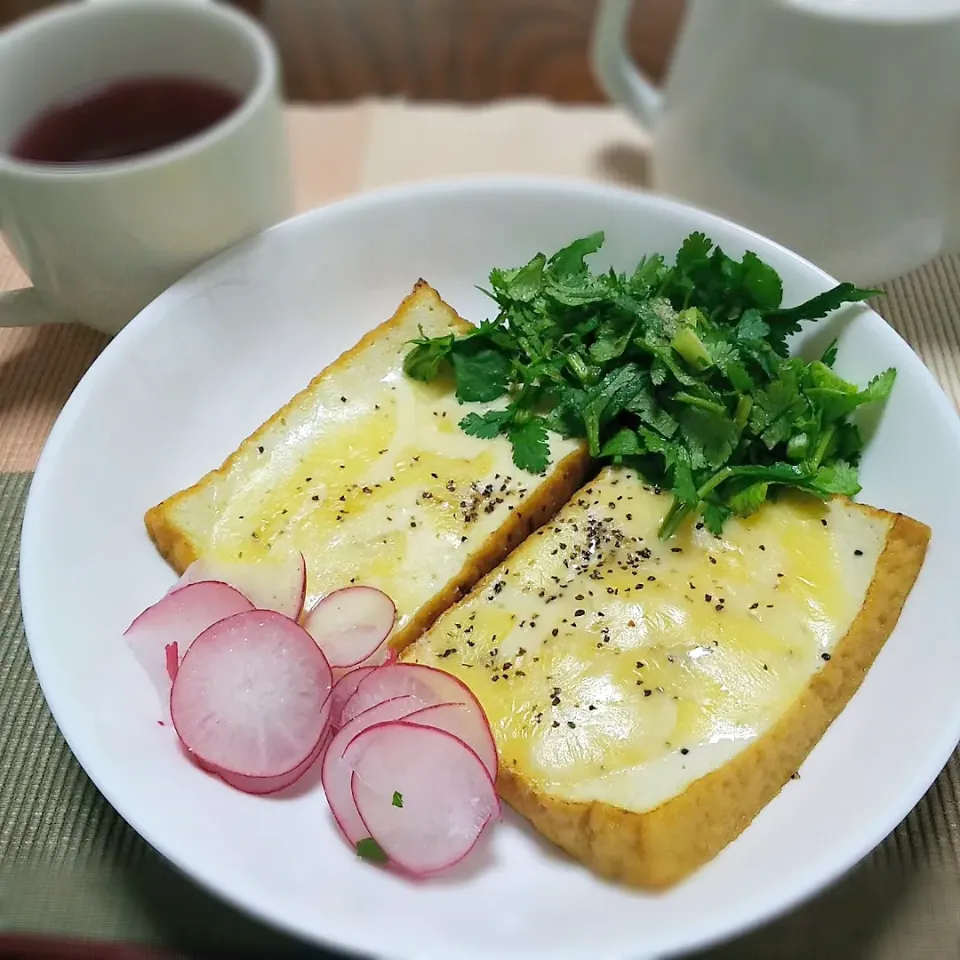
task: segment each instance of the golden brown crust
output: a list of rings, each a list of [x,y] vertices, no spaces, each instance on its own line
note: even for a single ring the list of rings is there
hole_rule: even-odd
[[[243,449],[252,445],[278,421],[289,414],[316,385],[372,345],[386,333],[405,322],[407,312],[416,300],[423,298],[433,301],[450,313],[451,328],[469,330],[473,325],[460,317],[441,298],[437,291],[421,278],[416,283],[391,317],[367,333],[352,347],[346,351],[314,377],[310,382],[244,440],[224,461],[219,468],[213,469],[194,483],[147,510],[144,519],[147,530],[159,552],[180,575],[198,555],[195,545],[171,516],[178,505],[197,491],[229,471]]]
[[[693,783],[681,794],[653,810],[640,814],[602,803],[571,802],[539,794],[534,785],[509,769],[502,769],[497,785],[503,799],[530,821],[540,833],[599,874],[635,887],[662,889],[683,879],[734,840],[779,792],[853,696],[893,628],[922,565],[931,533],[928,526],[903,515],[895,515],[862,608],[828,663],[822,667],[797,700],[769,731],[722,767]],[[875,515],[885,512],[864,508]]]

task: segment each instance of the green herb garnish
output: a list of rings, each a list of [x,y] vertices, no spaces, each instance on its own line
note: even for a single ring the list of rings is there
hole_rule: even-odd
[[[857,466],[864,441],[849,415],[862,404],[885,400],[893,386],[896,370],[888,369],[861,389],[834,373],[835,343],[817,361],[788,356],[787,340],[805,321],[820,319],[842,305],[878,294],[844,282],[800,305],[783,308],[780,275],[750,251],[736,261],[699,232],[686,238],[671,266],[659,255],[644,257],[632,273],[592,273],[584,259],[601,248],[604,237],[599,233],[576,241],[548,258],[541,253],[519,269],[493,269],[488,293],[499,306],[498,316],[463,335],[416,339],[403,361],[406,374],[423,382],[450,376],[459,401],[493,405],[465,415],[459,425],[467,434],[488,439],[504,434],[511,442],[516,467],[539,475],[549,466],[549,433],[586,438],[593,459],[632,466],[650,483],[672,492],[674,501],[659,531],[665,540],[690,516],[699,516],[718,535],[729,515],[747,516],[756,511],[776,487],[795,487],[822,497],[858,494]]]
[[[392,799],[392,804],[394,807],[401,808],[403,807],[403,799],[402,794],[398,791],[394,791]]]
[[[364,859],[376,862],[387,862],[389,858],[377,842],[373,837],[367,837],[358,841],[356,845],[356,849],[358,856]]]

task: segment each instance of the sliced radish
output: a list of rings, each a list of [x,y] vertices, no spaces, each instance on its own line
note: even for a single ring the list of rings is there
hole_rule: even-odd
[[[441,703],[465,703],[482,715],[483,710],[471,691],[459,680],[442,670],[418,664],[392,663],[378,668],[366,675],[361,681],[352,697],[345,703],[341,715],[341,725],[377,703],[398,696],[411,695],[417,697],[425,707]]]
[[[307,758],[289,772],[271,777],[252,777],[239,774],[211,765],[204,765],[206,769],[220,777],[229,785],[244,792],[259,795],[272,794],[293,785],[321,758],[331,739],[332,732],[326,720],[323,733],[315,748]],[[323,708],[325,719],[329,717],[330,701],[329,696]]]
[[[343,759],[354,770],[351,782],[354,801],[366,829],[395,866],[422,878],[458,863],[472,850],[487,824],[500,814],[500,806],[493,782],[481,760],[463,741],[441,729],[417,725],[402,719],[370,725],[350,742]]]
[[[219,620],[254,608],[251,602],[233,587],[221,582],[206,582],[192,584],[165,596],[142,612],[125,631],[124,636],[133,654],[157,690],[165,717],[168,717],[170,689],[177,672],[181,656],[199,635]]]
[[[332,727],[339,728],[343,724],[342,715],[343,707],[352,697],[363,678],[374,670],[373,666],[367,667],[363,666],[341,674],[336,680],[331,695],[331,711],[330,722]]]
[[[171,595],[191,583],[210,581],[222,581],[234,587],[250,600],[255,608],[279,612],[295,620],[300,619],[306,594],[306,565],[302,554],[298,552],[281,557],[249,561],[231,561],[202,557],[192,563],[171,590]]]
[[[245,777],[275,777],[290,774],[313,754],[324,732],[329,713],[324,707],[332,689],[332,672],[322,652],[308,633],[294,621],[274,611],[254,610],[223,619],[202,633],[185,652],[170,697],[173,724],[186,749],[203,765]]]
[[[396,609],[392,600],[380,590],[365,586],[351,586],[333,592],[322,599],[306,615],[304,625],[324,652],[333,667],[351,667],[362,663],[376,654],[392,629],[396,618]]]
[[[389,700],[375,706],[352,720],[334,735],[324,757],[321,775],[323,788],[335,819],[346,839],[352,846],[368,835],[354,803],[351,788],[352,768],[343,761],[344,752],[354,738],[368,726],[381,722],[398,719],[421,708],[417,698],[407,696]]]
[[[487,770],[491,778],[495,783],[498,773],[498,755],[495,743],[488,721],[483,714],[462,703],[444,703],[420,709],[404,717],[408,722],[444,730],[461,740],[476,753]]]

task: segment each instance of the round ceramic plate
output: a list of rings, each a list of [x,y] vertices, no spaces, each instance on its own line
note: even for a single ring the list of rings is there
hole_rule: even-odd
[[[478,291],[493,266],[518,265],[600,228],[607,242],[591,264],[630,270],[643,253],[673,253],[691,230],[702,230],[732,255],[752,248],[782,274],[787,305],[832,286],[832,279],[790,252],[719,218],[649,195],[567,181],[484,179],[405,187],[352,199],[300,216],[218,257],[164,293],[115,338],[80,383],[55,425],[37,469],[24,519],[21,573],[23,609],[32,657],[49,705],[79,762],[118,812],[173,864],[232,903],[303,938],[388,960],[629,960],[667,956],[731,936],[800,902],[851,867],[896,826],[933,782],[960,737],[960,651],[955,628],[956,571],[960,569],[960,431],[955,413],[922,363],[880,316],[853,306],[814,334],[823,342],[840,332],[839,372],[861,383],[891,364],[899,378],[862,464],[863,502],[910,514],[934,528],[928,558],[902,617],[860,690],[814,750],[800,773],[736,841],[686,882],[654,896],[604,883],[544,843],[509,813],[467,869],[428,883],[409,883],[351,856],[336,832],[320,789],[266,799],[243,795],[185,761],[174,738],[141,704],[153,693],[120,638],[125,626],[176,579],[147,539],[144,510],[214,467],[250,432],[368,329],[389,317],[420,276],[471,321],[489,315],[492,304]]]

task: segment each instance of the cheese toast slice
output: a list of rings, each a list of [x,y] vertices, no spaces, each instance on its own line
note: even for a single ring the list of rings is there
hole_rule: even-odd
[[[331,591],[354,582],[379,587],[397,603],[397,619],[390,642],[397,647],[409,642],[539,524],[554,514],[583,480],[589,462],[583,443],[552,437],[550,459],[553,466],[543,478],[515,468],[509,440],[468,437],[457,424],[467,411],[458,404],[448,382],[420,383],[403,374],[403,358],[410,340],[422,335],[437,336],[470,328],[422,279],[394,314],[323,371],[248,438],[215,470],[147,511],[144,524],[160,552],[179,573],[198,557],[246,561],[301,550],[308,572],[306,607]],[[471,404],[471,410],[496,406]]]
[[[400,657],[438,667],[466,682],[488,713],[501,757],[500,791],[504,799],[550,840],[603,876],[644,888],[664,888],[681,880],[732,841],[780,790],[853,695],[894,626],[923,562],[930,532],[924,523],[839,498],[826,503],[801,495],[785,495],[746,520],[730,519],[721,539],[690,523],[668,542],[659,541],[656,530],[672,499],[643,486],[630,470],[607,467],[573,497],[556,517],[516,550]]]

